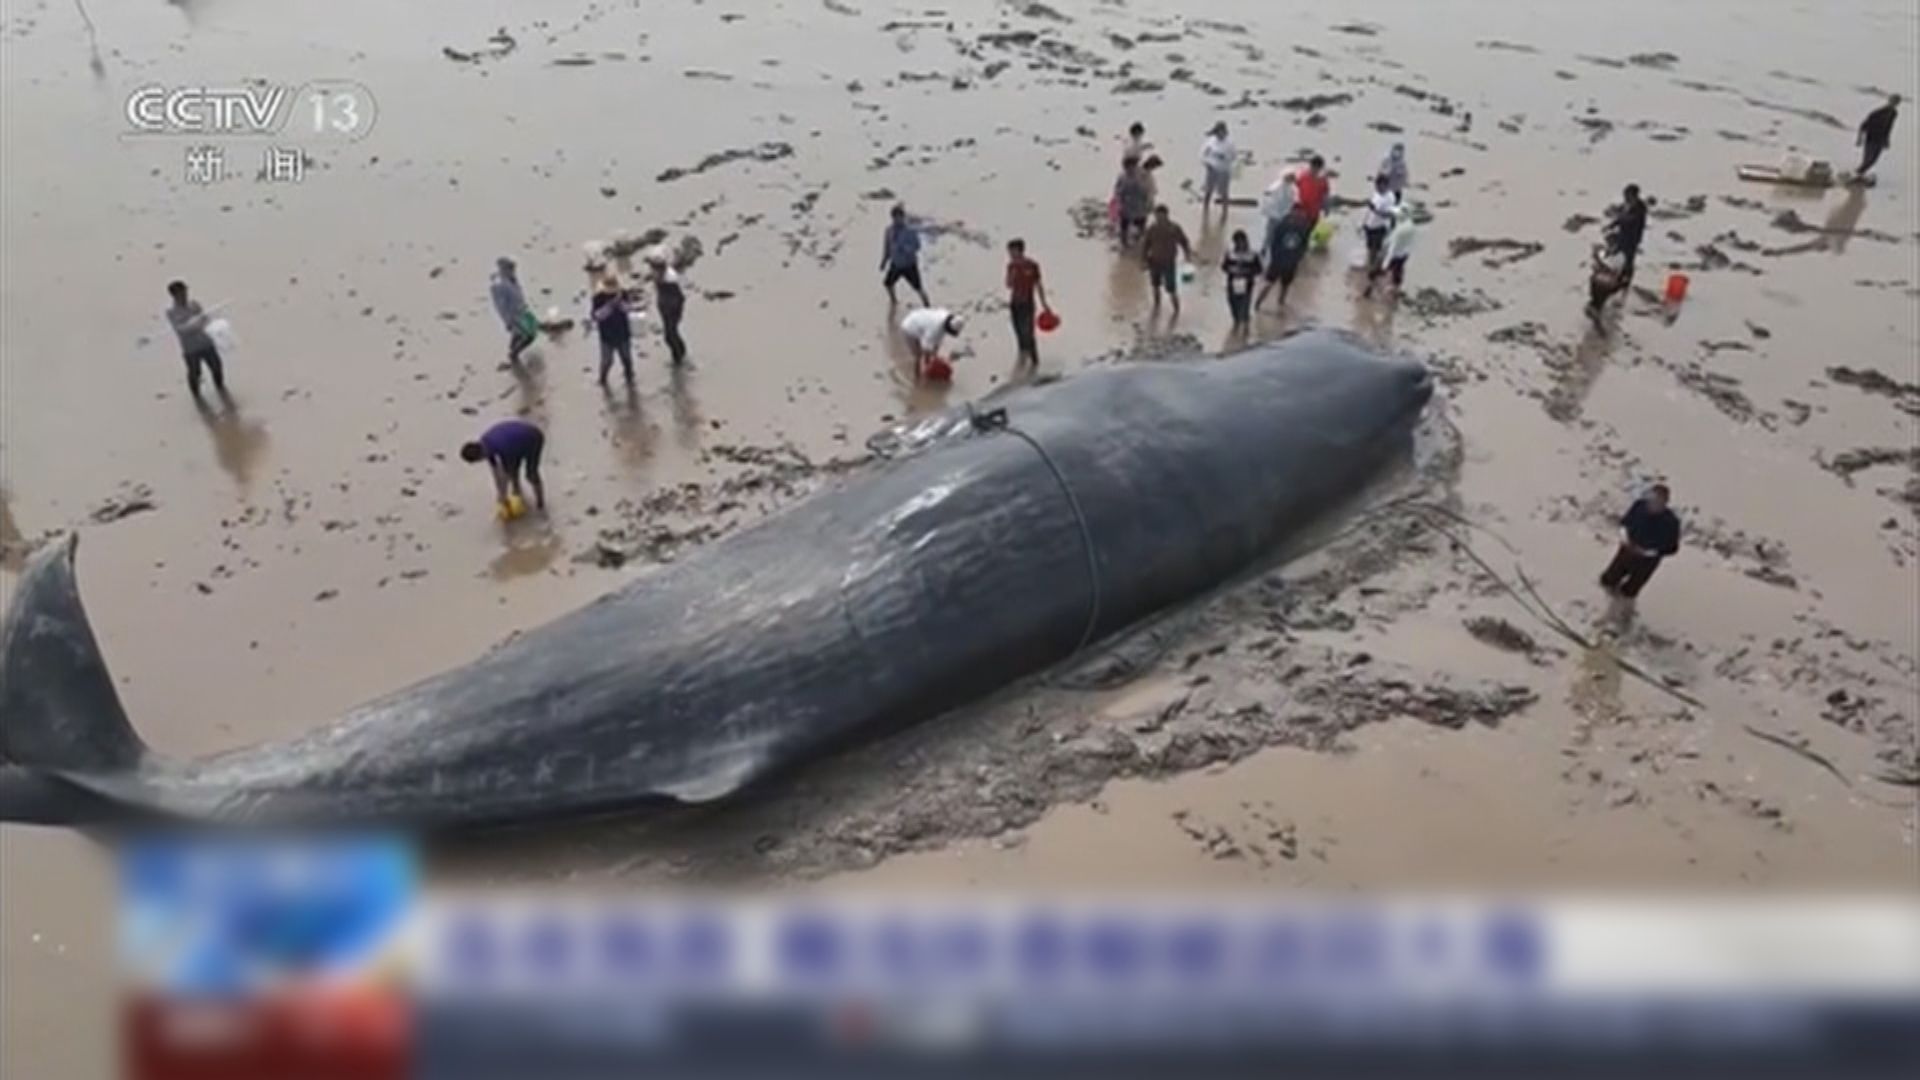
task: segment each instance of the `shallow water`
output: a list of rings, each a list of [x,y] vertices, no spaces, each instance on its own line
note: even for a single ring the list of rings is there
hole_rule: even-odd
[[[1660,721],[1673,703],[1566,655],[1529,665],[1465,637],[1461,615],[1513,612],[1457,566],[1421,561],[1387,578],[1397,595],[1445,581],[1433,604],[1315,637],[1423,670],[1526,682],[1541,702],[1493,731],[1366,729],[1347,757],[1271,750],[1226,771],[1115,786],[1108,816],[1068,807],[1000,847],[983,840],[883,863],[882,879],[1136,883],[1237,866],[1268,882],[1912,885],[1911,790],[1871,781],[1879,741],[1820,718],[1829,692],[1866,686],[1883,729],[1913,722],[1916,537],[1899,464],[1840,477],[1819,464],[1848,449],[1914,446],[1913,413],[1826,375],[1837,364],[1917,383],[1914,119],[1905,118],[1871,191],[1809,193],[1738,182],[1733,167],[1799,150],[1851,166],[1851,129],[1884,89],[1914,95],[1916,15],[1906,3],[1516,5],[1369,0],[1326,13],[1256,2],[1056,1],[1062,23],[982,0],[919,9],[873,3],[297,2],[90,0],[99,59],[72,4],[1,0],[0,260],[0,533],[10,554],[143,484],[157,507],[83,530],[82,572],[93,618],[137,726],[160,749],[188,755],[299,730],[586,601],[646,568],[592,562],[598,529],[669,485],[736,475],[739,448],[794,447],[813,462],[857,455],[871,432],[1012,379],[1012,343],[998,308],[1002,240],[1025,236],[1065,325],[1041,342],[1047,371],[1179,331],[1217,348],[1229,329],[1218,274],[1202,269],[1176,328],[1148,316],[1145,275],[1075,228],[1069,208],[1108,189],[1120,130],[1139,117],[1170,162],[1161,185],[1209,266],[1228,239],[1191,196],[1201,132],[1223,117],[1246,154],[1241,195],[1306,148],[1326,154],[1347,197],[1395,138],[1408,142],[1416,198],[1432,210],[1407,285],[1493,298],[1499,309],[1455,318],[1360,299],[1334,256],[1309,262],[1285,316],[1261,316],[1258,337],[1317,320],[1438,361],[1467,447],[1460,498],[1516,547],[1545,596],[1577,620],[1600,616],[1590,580],[1607,555],[1608,521],[1637,479],[1667,477],[1695,534],[1642,600],[1642,624],[1669,644],[1633,644],[1711,706],[1695,724]],[[11,828],[0,836],[0,1064],[10,1076],[105,1073],[102,869],[84,840]],[[530,375],[508,373],[484,290],[494,256],[514,254],[536,306],[580,315],[582,244],[656,226],[701,239],[706,253],[689,271],[692,371],[672,378],[652,326],[643,324],[637,397],[593,387],[594,342],[576,332],[542,344]],[[256,183],[257,140],[222,144],[243,177],[207,187],[185,181],[183,137],[124,137],[125,96],[144,84],[216,84],[354,79],[378,99],[376,126],[353,144],[314,143],[300,184]],[[927,245],[933,297],[974,315],[951,390],[913,387],[873,267],[891,199],[950,227]],[[1579,313],[1592,228],[1563,230],[1571,215],[1597,215],[1629,179],[1685,216],[1653,221],[1639,284],[1658,289],[1669,265],[1700,265],[1676,318],[1633,300],[1608,339],[1589,334]],[[486,483],[451,452],[484,422],[513,412],[548,425],[553,520],[503,531],[489,514]],[[229,362],[233,410],[193,409],[162,313],[173,276],[230,314],[242,341]],[[1323,859],[1216,859],[1173,822],[1180,808],[1236,835],[1257,831],[1256,809],[1322,838]],[[1741,733],[1747,722],[1803,737],[1857,781],[1844,788],[1798,757]],[[1501,267],[1447,250],[1473,237],[1539,242],[1542,253]],[[657,181],[716,152],[773,143],[793,154]],[[1085,50],[1081,57],[979,40],[1025,29]],[[518,44],[509,54],[457,63],[440,50],[481,51],[503,26]],[[1354,101],[1304,113],[1270,103],[1343,92]],[[1773,224],[1783,210],[1851,236],[1792,233]],[[568,854],[572,866],[620,862],[590,843]],[[1793,589],[1747,575],[1763,565],[1794,577]],[[1164,82],[1160,92],[1115,93],[1129,78]]]

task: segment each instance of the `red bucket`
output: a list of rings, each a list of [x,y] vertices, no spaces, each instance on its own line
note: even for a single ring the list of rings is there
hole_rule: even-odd
[[[943,358],[937,356],[931,356],[922,363],[921,376],[926,381],[943,383],[951,381],[953,371],[951,364]]]
[[[1665,290],[1665,298],[1667,302],[1677,304],[1685,299],[1690,282],[1688,275],[1680,273],[1673,273],[1668,278]]]
[[[1050,333],[1054,331],[1060,326],[1061,320],[1054,312],[1049,310],[1041,312],[1036,318],[1035,323],[1038,330],[1044,333]]]

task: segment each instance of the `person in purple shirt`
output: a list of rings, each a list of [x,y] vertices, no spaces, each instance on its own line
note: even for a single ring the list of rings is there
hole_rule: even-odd
[[[476,440],[465,443],[459,451],[463,460],[470,463],[487,462],[492,472],[498,501],[506,506],[510,494],[524,498],[520,477],[523,469],[527,483],[533,488],[536,508],[545,509],[544,486],[538,469],[545,439],[542,430],[533,423],[519,419],[508,419],[493,424]]]

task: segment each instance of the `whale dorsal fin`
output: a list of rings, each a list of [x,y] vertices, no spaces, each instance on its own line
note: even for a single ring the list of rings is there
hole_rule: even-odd
[[[80,600],[75,573],[76,534],[37,556],[20,577],[0,638],[0,761],[33,769],[95,773],[133,770],[149,753],[126,716]]]

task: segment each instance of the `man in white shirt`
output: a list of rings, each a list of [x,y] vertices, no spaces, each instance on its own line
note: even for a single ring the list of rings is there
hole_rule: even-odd
[[[1209,211],[1213,197],[1217,194],[1221,203],[1223,215],[1229,212],[1229,189],[1236,152],[1228,137],[1228,128],[1224,122],[1217,122],[1211,130],[1201,149],[1201,159],[1204,167],[1203,188],[1203,216]]]
[[[959,333],[965,323],[962,317],[942,308],[922,308],[911,312],[901,321],[900,328],[915,362],[916,375],[921,378],[942,379],[951,375],[951,365],[938,354],[948,335]]]
[[[1370,280],[1377,270],[1384,265],[1383,250],[1387,235],[1394,225],[1400,209],[1400,197],[1391,192],[1388,177],[1381,175],[1375,179],[1375,189],[1370,199],[1362,222],[1367,252],[1367,268]]]

